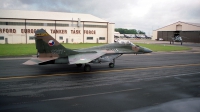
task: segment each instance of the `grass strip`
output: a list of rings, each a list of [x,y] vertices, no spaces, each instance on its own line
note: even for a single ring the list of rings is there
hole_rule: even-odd
[[[137,45],[145,47],[150,49],[154,51],[153,52],[163,51],[168,52],[174,51],[178,51],[191,50],[191,48],[183,46],[179,46],[169,45],[153,44],[148,44],[140,43],[136,43]]]
[[[37,51],[36,52],[35,44],[0,44],[0,56],[16,56],[31,55],[35,55]],[[138,43],[136,44],[150,49],[154,51],[153,52],[161,51],[165,51],[169,52],[172,51],[176,51],[189,50],[192,48],[181,46],[164,45],[154,44],[148,44]],[[76,49],[87,48],[95,46],[104,45],[104,44],[89,43],[75,44],[68,44],[64,43],[66,44],[61,44],[67,48],[72,49]]]

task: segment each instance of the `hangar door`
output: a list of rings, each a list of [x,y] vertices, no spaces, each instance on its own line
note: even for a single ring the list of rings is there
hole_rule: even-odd
[[[172,31],[158,31],[158,36],[157,37],[158,39],[161,38],[165,41],[169,41],[174,35],[174,32]]]
[[[185,42],[191,42],[200,43],[200,31],[158,31],[157,37],[158,39],[161,38],[165,41],[171,41],[169,40],[173,37],[179,36],[178,35],[182,37],[184,43]]]
[[[200,31],[182,31],[184,32],[180,32],[180,36],[184,37],[183,38],[183,41],[188,42],[200,43]]]

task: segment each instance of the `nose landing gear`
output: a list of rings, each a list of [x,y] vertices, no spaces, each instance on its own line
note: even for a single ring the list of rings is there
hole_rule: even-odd
[[[109,67],[112,68],[114,68],[114,63],[109,63]]]
[[[109,63],[109,66],[110,68],[114,68],[115,64],[115,59],[113,59],[113,62]]]

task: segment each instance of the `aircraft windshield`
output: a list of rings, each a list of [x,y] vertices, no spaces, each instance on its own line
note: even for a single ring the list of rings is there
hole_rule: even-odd
[[[133,43],[128,40],[121,40],[117,41],[117,43],[122,44],[130,45],[135,46]]]

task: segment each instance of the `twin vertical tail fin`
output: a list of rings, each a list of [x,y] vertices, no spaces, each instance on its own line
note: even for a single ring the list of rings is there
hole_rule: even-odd
[[[43,29],[40,29],[35,31],[35,38],[36,48],[38,52],[38,57],[66,57],[70,55],[76,54],[78,53],[70,49],[68,49],[63,46],[55,39],[50,35]]]

